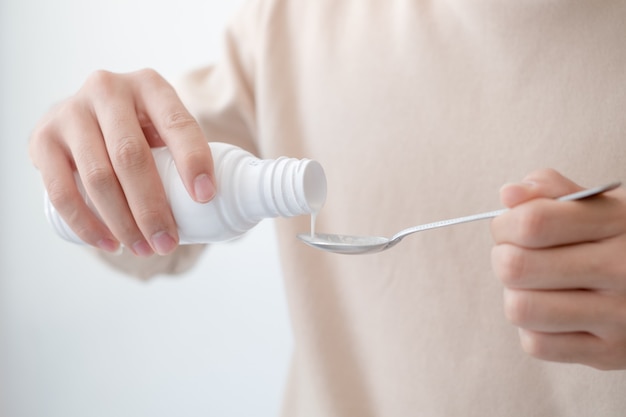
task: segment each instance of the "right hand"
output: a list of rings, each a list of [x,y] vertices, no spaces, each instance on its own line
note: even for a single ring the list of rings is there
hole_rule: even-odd
[[[158,74],[150,69],[121,75],[99,70],[90,76],[78,92],[53,108],[38,125],[30,140],[29,151],[32,162],[40,171],[51,202],[73,231],[86,243],[111,252],[118,250],[120,243],[139,256],[164,255],[171,253],[178,246],[178,233],[150,148],[167,145],[173,156],[178,171],[191,197],[198,202],[208,202],[215,194],[213,163],[209,146],[199,126],[183,105],[172,87]],[[102,221],[88,208],[78,190],[74,176],[77,172]]]

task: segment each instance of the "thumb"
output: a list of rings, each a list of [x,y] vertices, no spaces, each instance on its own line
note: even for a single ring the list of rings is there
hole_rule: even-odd
[[[545,169],[532,172],[521,181],[523,182],[506,184],[500,190],[500,198],[502,203],[507,207],[511,208],[536,198],[557,198],[567,194],[582,190],[583,188],[554,170],[550,169]]]

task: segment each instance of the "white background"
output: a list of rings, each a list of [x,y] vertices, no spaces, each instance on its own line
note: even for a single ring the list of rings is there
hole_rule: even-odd
[[[170,79],[193,67],[218,59],[223,29],[243,0],[55,0],[1,0],[0,5],[0,203],[0,417],[272,416],[278,413],[291,346],[291,338],[271,221],[266,221],[239,242],[215,245],[192,272],[180,278],[163,277],[144,284],[109,270],[85,251],[56,237],[46,223],[42,208],[42,187],[38,172],[31,166],[27,153],[28,136],[34,125],[53,103],[75,92],[92,70],[129,71],[152,66]]]

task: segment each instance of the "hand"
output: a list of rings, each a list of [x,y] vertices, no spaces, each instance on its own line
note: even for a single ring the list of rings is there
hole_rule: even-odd
[[[531,355],[544,360],[585,364],[600,369],[626,369],[626,190],[620,189],[584,201],[562,202],[550,199],[583,189],[551,169],[530,174],[523,183],[508,185],[501,190],[501,198],[504,204],[512,209],[492,221],[492,235],[496,243],[491,255],[495,273],[504,284],[504,301],[506,317],[519,329],[522,348]]]
[[[148,256],[156,252],[162,255],[172,252],[178,244],[177,229],[149,148],[167,145],[172,153],[178,170],[189,193],[196,201],[207,202],[214,196],[213,165],[210,150],[199,126],[180,101],[172,87],[152,69],[126,74],[115,74],[103,71],[94,73],[76,94],[53,108],[37,126],[31,138],[29,149],[32,162],[40,171],[51,202],[66,222],[84,242],[110,252],[118,250],[120,242],[139,256]],[[76,170],[102,221],[87,207],[76,186],[74,175]]]

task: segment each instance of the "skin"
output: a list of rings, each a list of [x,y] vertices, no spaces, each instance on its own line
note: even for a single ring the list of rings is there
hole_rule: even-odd
[[[146,257],[156,253],[163,255],[171,254],[178,245],[177,229],[150,151],[151,147],[168,146],[173,155],[176,166],[190,195],[198,202],[209,202],[215,194],[212,157],[207,142],[199,126],[180,101],[172,87],[158,74],[150,69],[126,74],[116,74],[100,70],[92,74],[77,93],[56,106],[40,121],[31,137],[29,151],[32,162],[39,170],[52,203],[66,222],[84,242],[109,252],[117,251],[121,243],[136,255]],[[74,171],[78,174],[103,221],[97,218],[84,202],[76,186]]]
[[[522,183],[506,185],[501,191],[501,201],[512,210],[492,220],[492,234],[495,244],[492,253],[493,270],[504,285],[504,308],[507,319],[518,328],[522,349],[532,356],[549,361],[584,364],[602,370],[626,369],[626,263],[623,258],[626,251],[626,191],[621,188],[591,199],[575,202],[560,202],[550,199],[583,189],[553,170],[542,170],[530,174]]]
[[[209,202],[215,194],[212,156],[200,127],[185,108],[170,85],[152,69],[125,74],[98,71],[89,78],[77,93],[52,109],[37,126],[31,138],[29,150],[32,162],[39,170],[52,203],[67,223],[84,242],[109,252],[117,251],[121,242],[137,256],[164,255],[172,253],[178,245],[177,230],[150,152],[150,147],[169,146],[188,193],[198,202]],[[626,369],[626,263],[623,259],[626,249],[626,190],[619,189],[585,201],[560,203],[553,198],[583,189],[553,170],[532,172],[522,183],[506,185],[501,191],[502,203],[512,210],[492,220],[492,233],[495,244],[492,253],[493,270],[504,286],[504,305],[506,317],[519,329],[521,346],[528,354],[544,360],[585,364],[600,369]],[[102,221],[87,207],[76,186],[74,175],[76,170]]]

